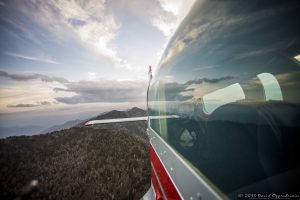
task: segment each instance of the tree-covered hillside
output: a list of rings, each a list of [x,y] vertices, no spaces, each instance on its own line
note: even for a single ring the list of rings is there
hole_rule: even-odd
[[[77,127],[43,135],[11,137],[0,140],[0,199],[14,199],[19,195],[22,188],[32,180],[38,180],[38,187],[36,191],[32,193],[30,199],[136,199],[140,199],[150,186],[150,169],[149,150],[147,142],[131,134],[128,128],[123,130],[104,127],[93,128]]]

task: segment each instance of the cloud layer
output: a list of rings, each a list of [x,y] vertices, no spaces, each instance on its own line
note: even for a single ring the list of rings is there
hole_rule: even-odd
[[[97,81],[89,81],[71,82],[64,84],[65,88],[54,88],[55,91],[60,92],[60,91],[77,93],[75,96],[69,97],[59,97],[55,100],[62,103],[71,104],[83,103],[106,102],[128,102],[141,101],[146,100],[146,95],[147,83],[144,81],[126,81],[104,80],[99,80]]]
[[[4,71],[0,71],[0,76],[8,78],[17,81],[25,81],[36,80],[38,79],[45,82],[56,82],[60,83],[64,87],[56,87],[52,89],[59,94],[60,92],[74,94],[76,95],[72,96],[67,96],[57,97],[54,99],[58,102],[68,104],[90,103],[103,102],[129,102],[142,101],[146,100],[147,82],[142,80],[138,81],[129,81],[107,80],[80,81],[70,81],[60,77],[51,77],[46,75],[38,74],[29,75],[19,74],[10,74]],[[44,101],[35,104],[23,104],[23,103],[12,105],[7,106],[11,108],[30,107],[36,107],[42,105],[48,105],[48,102]]]
[[[25,108],[32,107],[36,107],[39,105],[35,104],[17,104],[15,105],[9,105],[6,107],[13,108]]]
[[[43,101],[33,104],[21,104],[7,105],[7,107],[12,108],[29,108],[42,106],[51,105],[52,103],[48,101]]]
[[[4,77],[17,81],[27,81],[40,79],[41,81],[48,82],[54,82],[65,83],[69,82],[69,81],[63,78],[59,77],[53,77],[45,75],[39,74],[10,74],[4,71],[1,71],[0,69],[0,77]]]
[[[11,0],[2,5],[0,20],[5,26],[5,31],[12,33],[14,37],[6,37],[11,39],[10,46],[14,46],[12,42],[16,40],[16,47],[1,49],[1,55],[6,55],[5,59],[10,61],[15,59],[13,72],[21,68],[30,71],[36,71],[43,63],[52,64],[49,73],[54,74],[57,70],[63,73],[58,76],[49,76],[47,72],[30,74],[18,73],[10,73],[0,70],[0,76],[16,81],[27,81],[38,80],[49,83],[44,85],[46,90],[53,89],[56,93],[51,98],[40,98],[46,100],[52,99],[65,104],[72,104],[102,102],[134,102],[146,99],[147,80],[124,81],[99,79],[99,77],[112,77],[116,79],[127,79],[126,74],[118,77],[114,74],[134,68],[133,66],[142,68],[150,60],[147,56],[151,57],[151,50],[156,51],[156,45],[135,45],[136,39],[131,37],[136,28],[143,27],[152,35],[158,34],[150,39],[162,42],[161,49],[165,40],[167,41],[195,0],[155,0],[151,1],[145,0],[138,0],[126,1],[118,0],[113,3],[105,0],[73,0],[69,1],[61,0],[29,0],[25,1],[19,0]],[[11,108],[37,107],[43,105],[32,99],[21,99],[17,102],[13,101],[4,104]],[[130,47],[131,43],[137,47],[142,46],[142,53],[146,46],[151,49],[143,54],[133,55],[122,52],[121,45]],[[15,58],[36,61],[35,66],[19,65],[20,60]],[[84,79],[81,75],[86,71],[96,71],[88,74],[92,79],[88,81],[77,81]],[[136,10],[136,14],[128,15],[129,6]],[[124,8],[117,10],[117,4],[123,2]],[[120,40],[119,33],[128,34]],[[126,30],[126,25],[131,25],[131,31]],[[79,72],[80,79],[72,76]],[[89,58],[81,63],[81,58],[77,57]],[[72,81],[61,77],[72,77]],[[135,31],[137,36],[144,32]],[[67,74],[65,69],[69,69],[71,75]],[[95,73],[101,74],[95,79]],[[127,45],[127,39],[132,41]],[[144,43],[141,39],[137,43]],[[146,78],[140,75],[135,77]],[[113,70],[109,68],[115,66]],[[130,48],[125,50],[129,52]],[[141,63],[143,59],[147,60]],[[18,88],[20,84],[16,84]]]

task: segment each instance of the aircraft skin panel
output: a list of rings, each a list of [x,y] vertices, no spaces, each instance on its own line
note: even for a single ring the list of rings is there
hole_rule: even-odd
[[[150,145],[151,163],[153,167],[152,175],[151,176],[157,177],[157,179],[159,186],[161,186],[162,189],[162,193],[165,198],[163,199],[182,199],[179,192],[177,190],[175,185],[171,179],[168,173],[159,158],[159,157],[154,149],[152,145]]]
[[[212,188],[215,188],[191,168],[192,167],[171,147],[149,126],[148,131],[150,142],[151,161],[155,167],[159,180],[165,191],[167,199],[173,199],[172,196],[167,196],[169,195],[168,190],[165,189],[165,176],[171,181],[169,183],[178,191],[179,197],[178,199],[203,199],[214,200],[227,199],[227,196],[222,193],[218,193],[221,192]],[[165,173],[159,171],[158,169],[164,169]],[[161,165],[157,164],[160,163]]]

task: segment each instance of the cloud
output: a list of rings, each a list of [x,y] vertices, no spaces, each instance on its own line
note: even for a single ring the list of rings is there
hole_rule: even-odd
[[[99,80],[95,80],[72,82],[63,78],[59,77],[51,77],[46,75],[38,74],[29,75],[19,74],[10,74],[4,71],[0,71],[0,76],[9,78],[16,81],[25,81],[34,80],[38,79],[45,82],[57,82],[63,84],[63,87],[57,87],[53,89],[56,92],[63,92],[65,96],[66,93],[77,94],[73,96],[61,97],[56,97],[55,100],[62,103],[69,104],[87,103],[104,102],[131,102],[145,100],[146,98],[147,85],[147,81],[139,80],[141,81],[135,81]],[[52,102],[43,101],[38,103],[38,105],[48,105]],[[22,106],[10,105],[10,107],[20,107]]]
[[[158,16],[153,17],[152,21],[152,25],[161,31],[162,31],[163,34],[168,37],[173,33],[175,29],[178,25],[176,21],[176,17],[172,14],[167,12],[161,12],[163,13],[156,15]]]
[[[180,23],[188,13],[195,1],[196,0],[159,0],[159,7],[158,7],[153,11],[152,16],[152,25],[159,29],[166,37],[170,37],[173,34]]]
[[[36,107],[39,105],[33,104],[17,104],[15,105],[9,105],[6,107],[13,108],[21,108],[30,107],[28,108],[32,107]]]
[[[191,80],[184,83],[179,83],[175,81],[174,77],[170,76],[165,76],[163,79],[164,82],[165,98],[166,101],[180,101],[189,100],[193,98],[198,98],[209,91],[212,91],[218,89],[218,83],[227,81],[237,78],[233,76],[225,76],[217,78],[202,78],[194,80]],[[202,86],[200,85],[204,83],[208,83],[207,84]],[[201,96],[198,95],[201,94],[197,91],[202,91]]]
[[[40,105],[51,105],[52,103],[48,101],[42,101],[41,100]]]
[[[176,40],[172,45],[172,47],[168,49],[166,53],[164,54],[166,55],[163,55],[162,59],[160,63],[162,63],[159,65],[163,65],[169,62],[177,55],[185,49],[187,45],[186,44],[184,41],[180,40]]]
[[[7,105],[8,108],[29,108],[43,106],[51,105],[52,103],[48,101],[43,101],[33,104],[26,104],[20,103],[22,104]]]
[[[0,77],[4,77],[9,78],[16,81],[24,81],[35,80],[40,79],[41,81],[48,82],[54,82],[65,83],[69,82],[69,81],[63,78],[59,77],[53,77],[45,75],[39,74],[32,74],[28,75],[20,74],[10,74],[4,71],[1,71],[0,69]]]
[[[214,78],[202,78],[194,80],[192,80],[188,81],[185,85],[197,84],[201,84],[205,82],[208,83],[215,84],[213,83],[218,83],[224,81],[235,79],[237,77],[231,76],[222,76],[224,77]]]
[[[177,101],[181,101],[186,100],[192,98],[191,96],[184,96],[181,94],[182,92],[187,90],[187,86],[183,84],[180,84],[176,82],[167,82],[165,85],[165,100],[168,101],[172,101],[176,100]]]
[[[170,46],[163,56],[160,63],[163,65],[168,63],[172,60],[178,55],[188,46],[194,42],[201,33],[202,35],[203,33],[202,37],[206,37],[208,38],[209,36],[203,34],[209,28],[213,27],[213,25],[205,22],[197,26],[195,26],[194,22],[190,22],[191,24],[186,25],[179,34],[175,35],[173,40],[170,45]],[[205,41],[209,39],[203,39]]]
[[[123,0],[119,0],[115,3],[104,0],[74,0],[70,1],[62,0],[50,0],[46,1],[40,0],[29,0],[25,1],[15,0],[11,0],[6,3],[12,14],[0,16],[0,18],[11,26],[21,41],[30,41],[30,43],[42,48],[46,52],[50,53],[52,49],[45,45],[49,43],[58,44],[63,49],[68,48],[73,44],[77,46],[81,46],[84,50],[78,53],[84,55],[91,55],[92,58],[101,59],[107,64],[113,66],[117,69],[121,69],[133,71],[139,66],[144,65],[145,61],[143,62],[135,58],[125,58],[130,61],[127,64],[124,59],[127,54],[122,47],[123,43],[122,38],[118,36],[128,30],[127,22],[130,20],[136,20],[148,26],[152,24],[153,27],[148,27],[157,42],[153,44],[158,44],[161,39],[162,35],[157,34],[155,27],[165,35],[166,41],[173,33],[192,5],[195,0],[133,0],[129,1]],[[20,58],[57,64],[57,61],[47,57],[33,56],[25,51],[16,56]],[[124,14],[137,8],[140,15],[131,14],[137,18],[131,19],[128,14],[123,20]],[[157,62],[157,58],[152,61],[148,58],[150,63]],[[121,3],[123,7],[117,8]],[[161,48],[157,47],[156,51]]]
[[[54,91],[59,92],[71,92],[77,94],[70,97],[59,97],[55,98],[56,101],[67,104],[89,103],[100,102],[131,102],[144,100],[146,99],[147,81],[126,81],[104,80],[99,80],[97,81],[89,81],[69,82],[64,84],[65,88],[54,88]],[[188,88],[193,84],[201,84],[205,82],[211,84],[215,84],[224,81],[230,80],[236,78],[232,76],[223,76],[225,77],[213,78],[204,78],[186,82],[187,83],[182,84],[172,81],[172,77],[166,77],[165,87],[166,99],[169,100],[184,100],[188,99],[192,97],[191,95],[187,96],[184,96],[180,93],[189,91],[191,92],[196,88]]]
[[[46,57],[37,57],[25,55],[20,54],[16,53],[8,52],[4,52],[4,54],[9,56],[19,58],[28,60],[41,62],[51,64],[59,64],[61,63],[57,62],[54,60],[50,58]]]
[[[111,62],[114,67],[126,67],[119,56],[117,50],[117,46],[115,42],[120,26],[121,26],[119,21],[117,21],[111,10],[107,8],[105,0],[88,0],[84,1],[76,0],[72,1],[58,0],[51,0],[47,1],[39,0],[30,0],[23,3],[22,1],[15,2],[13,6],[18,8],[25,16],[45,29],[49,31],[52,36],[51,38],[56,41],[76,41],[97,55]],[[19,24],[20,19],[15,19],[14,24]],[[26,29],[24,23],[21,23],[21,29]]]
[[[129,9],[131,13],[142,18],[147,21],[149,20],[152,25],[163,33],[168,39],[173,34],[180,23],[189,11],[196,0],[150,0],[152,1],[146,0],[133,0],[129,1],[123,0],[119,0],[121,5]]]
[[[144,100],[146,99],[147,81],[126,81],[104,80],[97,81],[88,81],[72,82],[64,84],[65,88],[53,88],[57,92],[72,92],[77,94],[70,97],[58,97],[54,99],[59,102],[67,104],[89,103],[102,102],[131,102]]]
[[[281,27],[278,30],[277,23],[272,25],[271,21],[277,20],[282,21],[286,20],[282,13],[288,13],[294,9],[293,5],[279,7],[272,5],[255,10],[249,10],[239,14],[235,13],[233,14],[231,9],[237,9],[239,6],[226,1],[220,4],[216,2],[204,1],[195,4],[195,9],[193,9],[189,20],[184,21],[180,29],[172,39],[168,49],[161,60],[160,65],[165,67],[172,61],[179,60],[192,51],[195,55],[194,59],[197,63],[207,65],[215,65],[230,60],[240,60],[256,56],[257,57],[271,53],[278,49],[286,49],[283,45],[287,43],[281,39],[285,38],[289,38],[289,46],[293,46],[292,41],[297,41],[298,34],[290,35],[285,35],[285,33],[291,33],[295,32],[288,26]],[[272,37],[268,36],[272,31]],[[252,28],[255,26],[255,30]],[[255,40],[255,46],[253,43]]]

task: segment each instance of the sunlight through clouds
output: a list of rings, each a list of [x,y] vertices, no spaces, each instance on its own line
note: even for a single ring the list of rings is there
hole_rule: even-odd
[[[112,14],[107,12],[105,9],[105,0],[94,0],[78,2],[74,1],[66,1],[62,0],[52,4],[59,10],[63,21],[76,33],[84,45],[91,48],[96,53],[108,59],[112,62],[115,67],[122,67],[121,63],[122,59],[119,57],[113,42],[116,37],[119,26]]]
[[[157,64],[172,35],[192,5],[195,0],[118,0],[114,1],[98,0],[25,0],[10,0],[0,5],[0,23],[1,27],[0,38],[0,57],[1,61],[0,68],[0,113],[16,113],[15,117],[21,113],[48,109],[57,112],[72,105],[83,107],[88,104],[102,104],[117,105],[125,103],[142,103],[146,100],[147,77],[148,65],[153,66],[153,72],[158,69]]]
[[[159,0],[160,5],[162,9],[157,13],[154,15],[152,21],[153,25],[163,32],[165,36],[170,37],[174,32],[180,23],[188,13],[195,1],[196,0]]]
[[[63,94],[58,94],[51,88],[57,86],[57,84],[48,83],[47,85],[42,85],[37,82],[31,82],[29,83],[23,83],[15,86],[5,87],[0,87],[0,112],[5,112],[5,113],[25,111],[44,108],[55,107],[57,103],[54,98]],[[65,93],[62,95],[72,96],[72,93]]]
[[[50,0],[52,1],[31,1],[32,4],[22,2],[18,2],[21,11],[28,17],[50,31],[58,40],[67,40],[73,38],[74,40],[78,40],[86,47],[96,54],[110,61],[114,67],[126,67],[122,64],[122,60],[118,55],[114,41],[118,34],[118,29],[120,28],[120,24],[116,20],[111,12],[105,8],[105,1],[101,0],[73,1],[58,0],[58,1]],[[37,5],[35,12],[31,12],[33,3]]]

